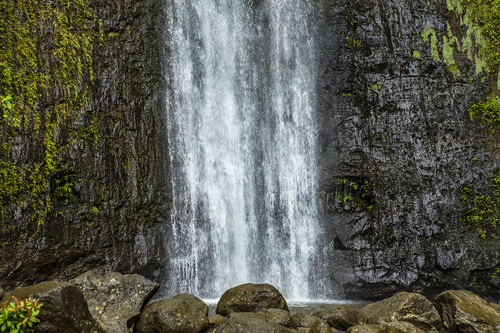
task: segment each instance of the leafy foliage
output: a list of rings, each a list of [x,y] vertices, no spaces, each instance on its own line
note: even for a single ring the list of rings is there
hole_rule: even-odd
[[[0,306],[0,331],[8,333],[30,333],[34,332],[33,328],[34,324],[39,323],[39,319],[35,317],[40,313],[40,308],[43,304],[33,299],[19,299],[12,297],[14,301],[7,301]]]

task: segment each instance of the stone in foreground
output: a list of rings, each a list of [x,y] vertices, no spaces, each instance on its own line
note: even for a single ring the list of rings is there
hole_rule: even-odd
[[[292,327],[297,328],[301,327],[310,328],[316,324],[323,322],[319,318],[310,314],[303,313],[299,313],[292,316]]]
[[[349,333],[387,333],[387,325],[377,324],[369,324],[365,325],[357,325],[349,328],[346,332]],[[399,333],[398,331],[394,331],[394,332],[398,332]]]
[[[450,332],[473,332],[496,333],[500,331],[500,305],[488,302],[480,297],[469,291],[463,290],[446,291],[437,296],[435,300],[436,306],[443,319],[444,325]]]
[[[17,298],[25,298],[32,297],[40,300],[43,305],[37,318],[41,321],[36,327],[36,331],[40,333],[103,333],[105,332],[95,320],[89,311],[86,300],[78,287],[71,283],[65,282],[47,281],[32,286],[17,288],[12,292],[5,295],[2,301],[11,300],[13,295]]]
[[[234,312],[258,312],[264,309],[274,308],[289,311],[286,301],[281,293],[274,286],[267,284],[252,284],[244,284],[227,290],[222,296],[217,305],[216,313],[222,315],[228,315]]]
[[[145,307],[137,322],[135,331],[138,333],[161,333],[165,332],[174,333],[196,333],[203,332],[207,329],[209,324],[208,317],[209,308],[205,303],[195,296],[190,294],[180,294],[168,299],[157,301]]]
[[[418,328],[423,330],[442,329],[442,323],[439,314],[433,304],[425,297],[417,293],[400,292],[389,298],[366,306],[360,310],[360,318],[362,322],[369,324],[379,324],[383,322],[400,321],[404,321],[412,323]]]
[[[142,308],[152,297],[159,287],[159,285],[137,274],[132,274],[124,275],[114,272],[100,275],[93,271],[89,271],[70,281],[79,287],[87,301],[89,309],[92,315],[107,333],[128,333],[129,328],[132,327]]]
[[[275,323],[271,322],[261,314],[253,313],[237,312],[239,313],[232,313],[218,324],[212,332],[221,333],[245,333],[249,332],[256,333],[292,333],[294,331]]]
[[[336,329],[344,331],[351,327],[359,324],[359,311],[351,306],[343,305],[328,305],[330,306],[325,306],[320,310],[314,313],[314,316],[321,319],[327,323],[332,327]]]

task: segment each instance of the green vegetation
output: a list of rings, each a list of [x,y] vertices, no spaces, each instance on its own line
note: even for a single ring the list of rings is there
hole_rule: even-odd
[[[356,38],[356,37],[351,36],[347,36],[345,41],[345,45],[352,50],[353,50],[361,46],[362,45],[362,41],[361,40]]]
[[[375,199],[374,195],[375,183],[368,180],[356,179],[341,178],[336,180],[342,185],[335,191],[328,194],[325,191],[321,191],[320,194],[326,196],[328,200],[333,200],[335,202],[344,206],[354,207],[359,209],[372,210],[375,204]]]
[[[465,187],[460,190],[460,198],[463,206],[466,207],[466,212],[459,219],[468,227],[475,228],[478,234],[482,239],[486,239],[488,236],[495,237],[495,230],[499,219],[499,215],[497,205],[500,201],[500,170],[489,180],[489,186],[493,195],[483,194],[476,194],[472,188]]]
[[[40,322],[36,317],[39,314],[40,308],[43,304],[38,302],[37,300],[29,299],[19,299],[12,297],[14,301],[7,301],[0,306],[0,328],[1,332],[12,333],[30,333],[34,332],[33,325]]]
[[[377,82],[372,85],[371,84],[371,89],[377,91],[378,91],[382,88],[383,84],[383,82],[379,81],[377,81]]]
[[[471,121],[473,121],[477,118],[480,118],[482,122],[487,123],[490,127],[491,131],[494,132],[496,127],[500,124],[500,99],[498,95],[493,92],[482,101],[469,102],[469,113]]]
[[[87,0],[60,0],[39,2],[35,0],[0,0],[0,34],[2,38],[0,49],[0,137],[2,143],[0,150],[0,210],[3,216],[12,204],[30,203],[33,218],[40,226],[55,202],[66,202],[71,195],[73,184],[71,173],[62,163],[62,159],[74,140],[91,138],[95,140],[100,135],[96,131],[98,120],[93,119],[91,124],[83,128],[75,125],[75,121],[86,108],[89,86],[93,78],[92,63],[92,44],[94,39],[101,38],[100,25],[89,5]],[[30,141],[31,156],[38,156],[28,161],[19,161],[14,159],[12,151],[14,140],[20,137],[27,137]]]

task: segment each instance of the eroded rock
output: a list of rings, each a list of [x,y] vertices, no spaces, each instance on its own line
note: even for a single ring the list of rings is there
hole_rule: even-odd
[[[290,315],[289,311],[284,310],[280,309],[276,309],[272,308],[274,309],[266,309],[258,313],[263,316],[269,321],[286,327],[290,327],[292,319],[291,315]]]
[[[322,320],[317,317],[310,314],[303,313],[299,313],[292,316],[292,327],[298,328],[299,327],[311,328],[314,325],[321,322]]]
[[[136,333],[161,333],[165,332],[174,333],[197,333],[205,331],[208,327],[209,323],[208,318],[208,314],[209,308],[205,303],[195,296],[190,294],[180,294],[168,299],[157,301],[145,307],[138,320],[136,326]]]
[[[40,300],[43,305],[37,318],[41,321],[36,327],[37,332],[44,333],[103,333],[105,332],[92,316],[88,308],[87,303],[80,289],[74,284],[67,282],[48,281],[26,287],[17,288],[12,292],[5,295],[2,301],[10,300],[13,295],[17,298],[25,298],[32,297]]]
[[[107,333],[127,333],[129,328],[132,327],[143,306],[150,300],[159,287],[158,284],[139,275],[135,274],[124,275],[114,272],[100,275],[93,271],[89,271],[70,281],[79,287],[87,301],[91,314]]]
[[[368,324],[366,325],[357,325],[349,328],[346,332],[349,333],[388,333],[387,330],[387,325],[377,324]]]
[[[319,322],[314,324],[311,328],[309,332],[310,333],[333,333],[333,332],[331,328],[327,323],[321,321]]]
[[[463,290],[450,290],[442,293],[436,297],[435,302],[437,308],[443,320],[444,326],[451,332],[480,332],[491,333],[500,331],[500,305],[488,302],[480,297],[469,291]]]
[[[274,308],[289,311],[286,301],[281,293],[274,286],[267,284],[252,284],[244,284],[227,290],[222,296],[217,305],[216,313],[222,315],[227,315],[234,312],[257,312],[266,309]]]
[[[389,298],[378,302],[367,305],[360,310],[360,318],[364,323],[371,324],[378,324],[383,322],[400,321],[404,321],[412,323],[417,327],[424,330],[430,330],[434,328],[440,329],[442,325],[439,314],[432,303],[428,299],[421,295],[416,293],[400,292]]]

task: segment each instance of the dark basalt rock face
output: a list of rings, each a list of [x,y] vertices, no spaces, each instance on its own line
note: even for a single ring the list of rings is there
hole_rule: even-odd
[[[438,49],[442,58],[443,36],[447,36],[447,23],[457,20],[444,1],[376,0],[314,0],[318,4],[316,19],[318,124],[320,184],[322,236],[313,274],[318,283],[311,290],[328,290],[319,297],[379,299],[405,289],[434,295],[446,289],[472,289],[487,299],[499,297],[500,278],[493,269],[500,263],[499,243],[495,239],[479,240],[474,229],[467,229],[459,219],[465,210],[460,201],[459,189],[471,185],[479,193],[488,191],[488,179],[500,168],[496,152],[497,134],[470,120],[467,111],[468,102],[488,93],[488,80],[482,81],[482,74],[476,75],[466,56],[457,52],[454,58],[463,75],[456,79],[443,61],[434,62],[429,41],[425,42],[421,35],[425,27],[434,29],[438,36]],[[162,239],[172,200],[169,186],[167,140],[163,119],[165,87],[161,59],[166,50],[162,38],[164,23],[162,1],[92,0],[91,4],[102,21],[103,42],[95,42],[93,58],[95,78],[88,107],[89,115],[99,115],[101,139],[95,144],[72,146],[64,163],[76,176],[73,196],[68,203],[55,206],[38,232],[30,216],[8,215],[9,227],[1,233],[0,286],[9,291],[18,284],[33,283],[54,278],[69,279],[93,268],[140,274],[152,279],[169,273],[162,271],[169,256],[163,253]],[[352,183],[358,188],[352,198],[345,196]],[[86,125],[91,119],[80,119]]]
[[[500,261],[499,243],[494,239],[481,240],[474,228],[466,228],[459,218],[466,210],[461,204],[459,189],[472,186],[479,193],[491,193],[487,183],[500,166],[495,152],[498,136],[479,122],[473,123],[468,116],[468,102],[488,93],[490,81],[474,73],[474,67],[464,54],[456,50],[453,58],[461,72],[460,77],[455,78],[443,61],[443,36],[448,36],[448,24],[455,34],[465,36],[456,13],[449,11],[445,1],[376,0],[344,1],[322,0],[318,9],[318,103],[320,188],[322,195],[323,250],[319,254],[316,266],[329,277],[326,281],[334,297],[381,299],[402,290],[420,291],[427,295],[435,295],[446,288],[471,288],[485,297],[498,299],[499,281],[493,269]],[[438,37],[437,48],[441,61],[433,61],[429,39],[425,43],[421,35],[425,28],[434,28]],[[360,184],[368,184],[363,193],[359,191]],[[359,188],[356,192],[350,188],[351,182]],[[353,193],[355,197],[347,197],[345,193]]]
[[[72,144],[63,164],[75,175],[72,194],[67,203],[57,203],[37,232],[32,216],[5,216],[7,226],[0,237],[3,247],[0,253],[0,284],[8,290],[20,283],[27,284],[54,278],[69,279],[91,269],[99,268],[127,273],[134,272],[153,278],[160,273],[165,257],[162,253],[162,233],[159,229],[169,216],[170,194],[168,175],[169,163],[163,118],[164,94],[162,67],[163,41],[163,2],[150,0],[142,1],[119,0],[115,1],[91,0],[90,5],[102,23],[102,42],[95,39],[92,58],[95,78],[92,85],[87,111],[78,121],[87,126],[94,114],[99,121],[100,138],[96,143]]]

